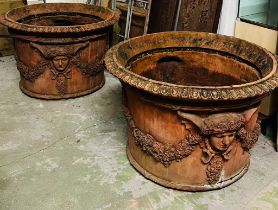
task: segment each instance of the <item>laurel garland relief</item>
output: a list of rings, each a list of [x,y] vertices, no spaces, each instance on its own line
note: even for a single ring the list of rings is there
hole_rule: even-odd
[[[202,164],[206,165],[206,170],[207,182],[212,185],[217,183],[220,179],[225,161],[227,161],[231,158],[231,154],[234,149],[232,143],[235,141],[239,142],[245,151],[249,151],[257,141],[260,131],[260,127],[257,122],[252,130],[248,128],[247,123],[252,115],[256,112],[257,109],[251,109],[243,113],[229,113],[213,114],[206,117],[201,117],[197,115],[183,112],[177,110],[177,115],[182,119],[182,123],[191,123],[195,126],[189,128],[189,134],[175,144],[168,144],[162,143],[149,134],[144,133],[135,125],[131,115],[126,107],[123,109],[136,144],[138,146],[147,154],[153,157],[157,161],[162,163],[165,167],[169,167],[173,161],[178,161],[191,155],[195,148],[199,145],[202,151],[201,160]]]
[[[85,42],[83,43],[74,44],[68,45],[40,45],[35,43],[31,43],[31,46],[37,50],[42,55],[42,59],[37,65],[33,67],[25,64],[21,61],[17,55],[15,55],[17,67],[21,74],[26,80],[33,81],[43,74],[46,68],[50,68],[52,75],[51,79],[56,81],[56,88],[59,95],[62,96],[67,93],[67,80],[72,79],[72,67],[77,66],[80,71],[84,74],[89,76],[93,76],[104,69],[103,63],[103,59],[96,58],[95,62],[87,63],[88,62],[83,62],[80,56],[81,50],[86,48],[89,44],[89,42]]]

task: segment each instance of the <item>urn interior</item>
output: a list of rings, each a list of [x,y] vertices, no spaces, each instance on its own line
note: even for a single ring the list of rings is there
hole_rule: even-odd
[[[146,52],[144,56],[134,57],[127,64],[126,68],[135,73],[146,78],[171,84],[187,86],[227,86],[238,85],[255,81],[263,77],[259,69],[255,66],[239,58],[223,53],[222,54],[217,51],[212,50],[208,52],[204,50],[186,48],[184,49],[167,49],[163,52]]]

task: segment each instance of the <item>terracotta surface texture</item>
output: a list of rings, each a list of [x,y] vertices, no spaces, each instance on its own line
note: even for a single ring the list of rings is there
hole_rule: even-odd
[[[40,4],[22,7],[11,10],[0,18],[0,22],[9,28],[10,35],[14,38],[15,54],[17,65],[21,78],[19,86],[23,92],[30,96],[47,99],[55,99],[76,97],[91,93],[102,87],[104,83],[103,64],[103,58],[105,53],[109,46],[113,24],[118,20],[118,15],[111,10],[101,7],[83,4],[67,4],[60,3],[56,4]]]
[[[258,119],[258,107],[262,99],[278,85],[277,71],[277,62],[274,55],[260,47],[245,41],[230,37],[207,33],[189,32],[166,32],[143,36],[125,41],[111,48],[106,55],[105,62],[107,69],[113,74],[120,79],[123,85],[123,102],[124,112],[128,121],[128,139],[127,154],[132,165],[146,177],[162,185],[173,188],[192,191],[199,191],[216,189],[224,187],[239,179],[247,170],[249,166],[250,150],[256,142],[260,133],[260,127]]]

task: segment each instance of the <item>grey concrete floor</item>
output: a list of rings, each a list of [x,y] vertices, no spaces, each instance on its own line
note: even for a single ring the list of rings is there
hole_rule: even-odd
[[[16,69],[14,60],[12,56],[0,58],[0,209],[52,210],[57,209],[169,209],[264,209],[278,209],[278,154],[274,149],[274,144],[268,139],[261,135],[258,142],[252,152],[250,169],[245,176],[235,183],[223,189],[214,191],[193,193],[174,190],[165,188],[145,179],[130,165],[127,159],[125,149],[127,139],[126,130],[126,122],[121,111],[121,85],[117,79],[106,73],[106,84],[102,89],[90,95],[81,98],[53,101],[40,100],[28,97],[18,89],[19,74]]]

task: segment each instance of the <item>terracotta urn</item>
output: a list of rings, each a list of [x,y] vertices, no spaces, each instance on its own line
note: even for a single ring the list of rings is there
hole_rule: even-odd
[[[250,150],[256,142],[260,133],[260,126],[258,120],[258,108],[262,99],[278,85],[277,62],[273,54],[258,46],[232,37],[200,32],[165,32],[137,37],[120,43],[109,50],[106,55],[105,62],[107,69],[121,81],[123,86],[123,100],[124,110],[128,123],[128,138],[127,153],[130,163],[147,178],[164,186],[189,191],[201,191],[222,188],[234,182],[244,175],[248,169],[250,157]]]
[[[147,15],[147,10],[145,9],[140,7],[134,6],[133,9],[132,17],[131,21],[130,36],[128,37],[136,37],[142,35],[143,35],[144,31],[145,21],[145,19]],[[124,36],[125,33],[126,21],[128,6],[128,4],[126,3],[117,2],[117,7],[121,12],[121,13],[119,21],[120,30],[120,34]]]
[[[91,93],[104,86],[104,71],[103,61],[104,55],[108,48],[113,25],[118,19],[118,15],[111,10],[106,8],[92,5],[71,3],[55,3],[53,4],[39,4],[13,9],[0,17],[0,22],[8,27],[10,36],[14,38],[15,55],[17,67],[20,73],[21,79],[19,85],[21,90],[26,94],[33,97],[48,99],[56,99],[76,97]]]

